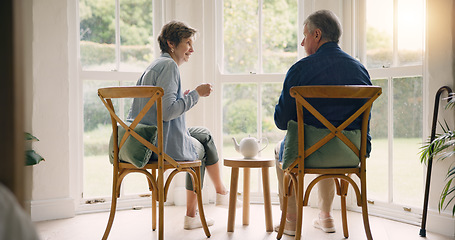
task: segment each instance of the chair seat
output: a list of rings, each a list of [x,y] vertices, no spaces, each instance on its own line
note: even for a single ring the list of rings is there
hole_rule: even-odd
[[[311,168],[307,168],[306,170],[305,168],[305,173],[310,174],[359,174],[360,172],[360,168],[334,168],[330,169],[324,168],[313,169]],[[296,170],[297,172],[298,168],[295,168]]]
[[[360,174],[361,169],[359,168],[361,167],[357,167],[353,168],[330,168],[332,169],[324,168],[305,168],[304,170],[306,174],[345,174],[343,173],[350,174]],[[298,166],[297,166],[292,169],[291,170],[292,173],[297,173],[298,171]],[[281,162],[280,165],[281,169],[285,170],[287,169],[283,169],[283,165]]]
[[[199,160],[193,160],[189,161],[178,161],[177,163],[183,168],[200,167],[201,165],[201,161]],[[143,169],[158,169],[158,162],[152,162],[154,163],[149,163],[144,166]],[[129,163],[126,163],[123,162],[119,163],[119,168],[132,168],[137,169],[135,166]],[[172,169],[176,168],[167,162],[164,162],[164,170]]]

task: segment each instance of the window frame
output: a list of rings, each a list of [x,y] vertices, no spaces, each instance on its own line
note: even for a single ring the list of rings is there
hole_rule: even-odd
[[[120,64],[120,51],[121,45],[119,44],[120,40],[120,0],[115,0],[115,40],[116,38],[115,49],[116,57],[115,62],[116,68],[109,71],[103,71],[83,70],[80,61],[80,35],[76,34],[77,57],[79,66],[78,69],[78,88],[79,89],[78,97],[81,107],[79,113],[81,123],[77,130],[80,134],[78,152],[81,152],[80,159],[77,164],[77,185],[75,191],[78,194],[75,194],[76,211],[80,213],[92,212],[111,208],[110,207],[112,197],[111,194],[94,198],[93,197],[85,198],[83,194],[84,190],[84,178],[83,174],[84,168],[84,146],[83,142],[84,126],[83,117],[84,113],[83,104],[83,89],[84,81],[117,81],[120,87],[125,82],[131,82],[132,79],[136,80],[141,76],[142,72],[136,72],[118,71]],[[146,197],[141,197],[141,194],[138,195],[124,194],[123,188],[121,188],[121,197],[117,200],[118,208],[127,208],[136,205],[147,206],[151,206],[150,198]],[[153,35],[158,36],[161,30],[165,17],[168,13],[162,11],[166,6],[165,0],[153,0],[153,15],[154,19],[153,26]],[[79,1],[77,1],[76,20],[77,24],[76,28],[78,33],[80,29]],[[159,57],[158,44],[153,40],[154,58]],[[104,200],[104,202],[93,204],[87,203],[93,200]],[[124,111],[122,106],[120,111]]]
[[[393,133],[393,79],[397,78],[413,76],[422,76],[422,93],[423,101],[422,122],[423,126],[427,126],[427,111],[429,102],[425,93],[428,88],[428,78],[425,71],[426,59],[422,57],[422,63],[419,65],[397,66],[398,60],[398,40],[397,35],[398,23],[397,10],[394,11],[393,32],[393,62],[391,66],[380,68],[367,69],[372,80],[377,79],[387,79],[388,88],[389,90],[387,102],[388,102],[388,160],[388,190],[387,202],[372,199],[368,199],[369,203],[369,212],[370,214],[404,222],[415,225],[419,225],[421,220],[422,210],[421,206],[408,206],[393,202],[394,189],[393,186],[393,160],[394,156]],[[354,20],[356,27],[354,32],[358,35],[355,51],[357,57],[366,67],[366,33],[367,29],[366,24],[366,11],[367,0],[358,0],[354,5],[353,12],[358,12],[357,16],[351,16]],[[350,195],[348,209],[354,211],[360,211],[356,206],[354,197]],[[394,9],[398,9],[398,0],[393,0],[394,4]],[[425,19],[426,2],[423,0],[424,18]],[[422,131],[422,142],[425,141],[426,132]],[[424,31],[422,38],[425,46],[425,33]],[[425,56],[425,47],[423,48],[422,56]],[[422,172],[425,172],[424,167],[422,164]],[[422,183],[426,175],[423,174]],[[359,9],[356,11],[354,9]]]

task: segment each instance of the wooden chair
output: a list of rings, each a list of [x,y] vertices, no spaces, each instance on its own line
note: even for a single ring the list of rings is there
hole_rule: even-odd
[[[211,236],[204,215],[201,191],[200,161],[175,161],[163,151],[163,131],[162,108],[162,97],[164,93],[163,89],[159,87],[145,86],[134,86],[132,87],[114,87],[102,88],[98,90],[98,95],[110,113],[113,131],[114,154],[113,169],[113,179],[112,200],[109,219],[102,240],[107,239],[112,226],[116,210],[117,199],[120,195],[120,188],[122,181],[127,174],[135,172],[144,174],[147,178],[149,184],[149,188],[152,193],[152,229],[156,230],[156,202],[158,202],[159,223],[158,238],[163,240],[164,226],[164,206],[171,181],[176,174],[180,172],[186,172],[190,174],[197,197],[200,218],[207,238]],[[119,160],[119,152],[128,137],[133,137],[158,155],[158,161],[146,164],[144,168],[138,168],[131,164]],[[133,122],[129,126],[116,114],[112,100],[119,98],[148,98],[150,99]],[[152,144],[135,132],[135,128],[150,108],[156,104],[157,106],[157,135],[156,146]],[[118,145],[118,126],[123,127],[126,132]],[[165,183],[164,172],[169,169],[173,170],[170,174]]]
[[[346,199],[349,184],[353,187],[357,200],[357,206],[361,205],[365,232],[368,240],[372,240],[368,216],[366,186],[366,151],[367,135],[369,116],[372,104],[380,95],[382,91],[380,87],[372,86],[299,86],[290,89],[290,94],[295,98],[297,111],[298,125],[298,156],[292,164],[284,170],[284,185],[283,208],[279,231],[276,239],[281,239],[284,229],[287,210],[287,200],[291,193],[293,185],[296,194],[297,208],[297,213],[296,232],[295,239],[301,239],[303,206],[307,206],[310,192],[314,185],[321,180],[329,178],[333,178],[336,184],[336,192],[341,198],[341,207],[344,237],[348,239],[349,235],[347,226]],[[334,137],[338,138],[345,144],[358,156],[360,163],[357,167],[347,168],[305,168],[305,159],[311,154],[324,145]],[[341,125],[337,126],[333,125],[312,106],[307,101],[308,98],[364,99],[365,103],[353,114],[346,119]],[[305,150],[304,140],[304,120],[303,107],[307,110],[331,132],[316,143]],[[360,149],[344,135],[342,131],[359,117],[362,119],[361,126],[361,132]],[[319,174],[309,185],[304,193],[304,178],[305,174]],[[360,179],[360,191],[358,186],[350,176],[355,175]]]

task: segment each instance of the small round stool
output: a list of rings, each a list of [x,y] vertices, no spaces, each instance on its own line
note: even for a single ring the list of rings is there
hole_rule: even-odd
[[[234,232],[235,219],[237,194],[239,170],[239,168],[243,168],[244,172],[244,186],[243,209],[243,225],[249,225],[249,209],[250,177],[250,168],[261,168],[262,170],[263,191],[266,229],[267,232],[273,232],[271,204],[270,192],[269,175],[268,168],[275,165],[275,159],[253,158],[224,158],[224,166],[232,167],[231,175],[230,196],[229,202],[228,221],[227,232]]]

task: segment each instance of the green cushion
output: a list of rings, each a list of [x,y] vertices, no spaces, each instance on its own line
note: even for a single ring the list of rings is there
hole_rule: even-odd
[[[317,150],[305,159],[305,168],[332,168],[357,167],[360,161],[356,154],[338,138],[334,137],[322,147]],[[287,168],[295,161],[298,156],[298,123],[292,120],[288,122],[288,128],[286,136],[283,157],[283,169]],[[327,135],[331,131],[325,128],[321,129],[305,124],[304,128],[305,150]],[[346,137],[352,141],[356,147],[360,148],[361,134],[361,130],[344,130],[343,133]]]
[[[130,135],[127,139],[124,144],[120,150],[119,155],[119,160],[130,163],[139,168],[144,167],[148,162],[153,153],[153,152],[135,138]],[[142,137],[147,140],[153,144],[155,144],[156,140],[156,135],[157,127],[143,124],[138,124],[134,130]],[[112,164],[114,159],[113,140],[113,135],[111,134],[109,145],[109,153],[110,161]],[[122,138],[126,131],[123,127],[119,126],[118,129],[118,144],[120,144]]]

